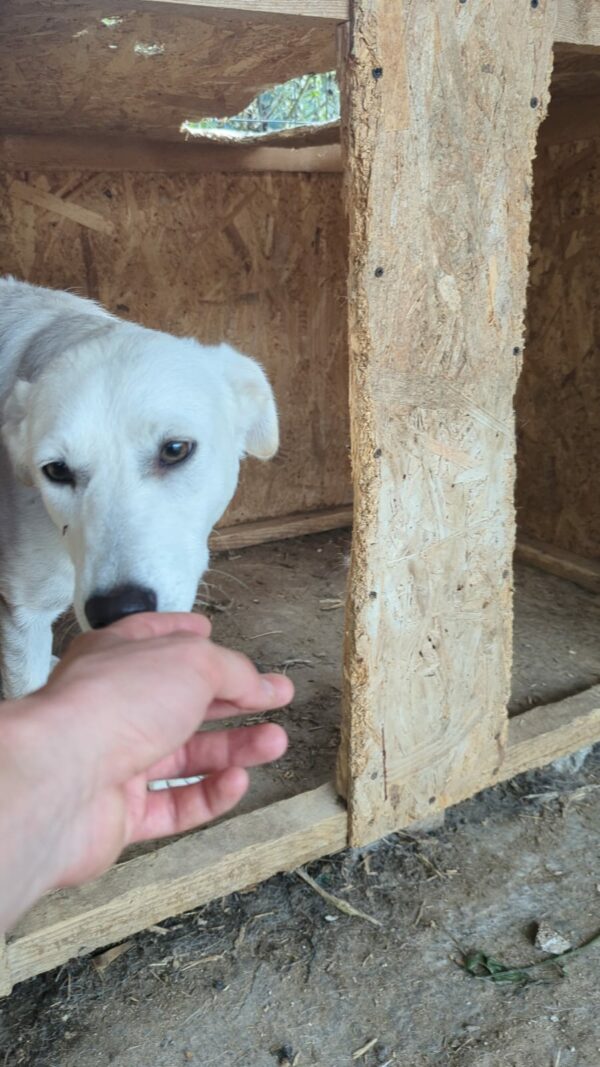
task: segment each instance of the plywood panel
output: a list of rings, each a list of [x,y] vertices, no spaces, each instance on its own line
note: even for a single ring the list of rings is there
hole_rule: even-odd
[[[484,786],[503,757],[511,664],[511,564],[514,542],[514,441],[513,398],[521,345],[527,274],[531,166],[537,127],[547,101],[556,5],[523,8],[512,1],[424,4],[419,0],[355,0],[350,59],[344,64],[350,231],[350,394],[355,514],[346,660],[346,697],[339,778],[349,800],[352,841],[360,844],[441,809]]]
[[[319,18],[251,14],[181,5],[146,3],[140,0],[12,0],[3,0],[0,15],[0,132],[107,134],[179,140],[183,120],[238,113],[264,88],[305,73],[331,70],[335,63],[335,21]]]
[[[239,493],[224,521],[225,525],[344,505],[351,500],[348,451],[347,354],[345,317],[346,231],[341,202],[339,178],[334,175],[263,175],[253,177],[125,174],[63,173],[3,175],[0,180],[0,269],[39,284],[71,289],[99,300],[112,312],[148,326],[191,335],[211,344],[225,339],[264,364],[273,382],[281,412],[282,444],[279,456],[269,464],[247,460]]]
[[[527,317],[527,339],[523,369],[517,393],[518,455],[517,505],[520,528],[530,537],[587,558],[600,557],[600,303],[600,116],[597,139],[556,144],[542,143],[534,168],[534,203],[531,234],[532,246]]]

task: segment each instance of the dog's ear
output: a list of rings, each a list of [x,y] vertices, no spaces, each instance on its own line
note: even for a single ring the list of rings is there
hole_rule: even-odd
[[[277,451],[279,444],[278,416],[272,388],[261,366],[251,358],[242,355],[225,344],[219,347],[219,358],[235,401],[237,425],[242,437],[243,449],[246,454],[265,460],[272,458]]]
[[[2,437],[9,454],[16,476],[26,485],[34,485],[28,468],[27,457],[28,448],[27,431],[28,401],[32,383],[23,380],[17,380],[4,405],[2,428]]]

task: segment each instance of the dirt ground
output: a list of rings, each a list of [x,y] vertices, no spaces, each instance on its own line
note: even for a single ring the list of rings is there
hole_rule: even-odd
[[[537,962],[545,957],[533,944],[534,925],[544,919],[577,946],[600,929],[600,751],[574,776],[541,771],[488,791],[448,812],[443,828],[418,838],[397,833],[364,853],[348,851],[309,866],[308,871],[322,887],[373,919],[346,916],[295,874],[282,875],[246,893],[231,896],[133,937],[116,959],[101,952],[20,985],[0,1006],[0,1064],[46,1067],[176,1067],[189,1064],[201,1067],[384,1067],[598,1067],[600,1060],[599,982],[600,942],[573,956],[563,977],[555,966],[528,971],[530,982],[501,984],[468,975],[458,964],[462,952],[480,950],[512,966]],[[290,670],[299,691],[285,719],[292,741],[289,753],[276,767],[255,777],[245,810],[319,784],[331,776],[337,739],[340,652],[348,534],[335,534],[250,549],[217,559],[203,594],[214,617],[217,638],[245,649],[262,666]],[[575,692],[600,680],[599,599],[568,584],[524,568],[518,575],[513,712]]]

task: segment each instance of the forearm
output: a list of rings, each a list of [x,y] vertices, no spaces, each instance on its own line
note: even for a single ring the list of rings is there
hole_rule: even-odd
[[[19,916],[53,885],[58,868],[61,839],[71,798],[71,781],[61,775],[60,763],[56,766],[41,715],[34,700],[2,703],[0,717],[0,932],[10,928]]]

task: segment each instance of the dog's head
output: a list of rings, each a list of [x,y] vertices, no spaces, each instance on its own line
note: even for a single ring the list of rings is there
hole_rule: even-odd
[[[235,493],[241,459],[247,454],[268,460],[278,448],[277,412],[271,388],[259,364],[224,345],[213,348],[120,322],[53,359],[32,382],[19,380],[5,406],[3,436],[18,478],[40,491],[47,512],[60,532],[75,568],[75,612],[82,628],[101,626],[135,610],[190,610],[208,560],[207,536]]]

